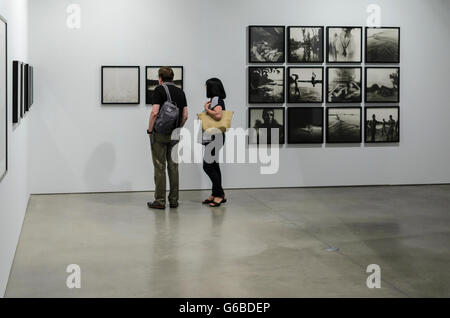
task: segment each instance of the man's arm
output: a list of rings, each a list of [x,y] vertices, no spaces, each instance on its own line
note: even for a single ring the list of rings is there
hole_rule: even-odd
[[[153,132],[154,125],[158,114],[159,113],[160,105],[158,104],[154,104],[152,108],[152,110],[150,114],[149,121],[149,125],[148,130],[149,132]]]
[[[188,118],[188,109],[186,105],[183,109],[182,119],[181,122],[180,127],[183,127],[186,122]]]

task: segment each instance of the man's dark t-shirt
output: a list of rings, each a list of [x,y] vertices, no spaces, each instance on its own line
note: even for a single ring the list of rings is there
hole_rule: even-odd
[[[183,109],[185,107],[187,107],[187,103],[185,93],[179,88],[174,85],[167,85],[172,101],[176,104],[179,109],[180,123],[182,119]],[[161,108],[163,104],[168,100],[164,87],[160,85],[156,87],[153,96],[152,100],[153,104],[159,104]]]

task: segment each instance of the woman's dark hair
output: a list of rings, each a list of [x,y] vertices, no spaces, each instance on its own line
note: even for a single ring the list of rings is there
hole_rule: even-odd
[[[206,86],[207,96],[208,98],[212,98],[217,96],[222,99],[226,99],[226,93],[223,85],[220,79],[216,78],[211,78],[206,81]]]

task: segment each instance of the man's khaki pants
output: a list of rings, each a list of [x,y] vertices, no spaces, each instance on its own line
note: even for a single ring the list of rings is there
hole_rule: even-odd
[[[166,161],[170,186],[170,192],[168,197],[170,204],[177,204],[179,197],[179,182],[178,163],[174,162],[172,155],[172,149],[177,146],[171,140],[171,136],[160,134],[155,132],[150,136],[152,157],[154,168],[155,194],[155,201],[165,206],[166,184]]]

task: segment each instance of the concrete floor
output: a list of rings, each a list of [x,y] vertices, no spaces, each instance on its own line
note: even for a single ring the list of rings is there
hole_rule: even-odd
[[[208,191],[187,191],[181,193],[181,205],[177,210],[154,211],[147,209],[146,203],[153,195],[149,193],[47,195],[32,196],[22,232],[5,297],[450,297],[450,185],[434,186],[242,190],[226,191],[229,202],[224,207],[212,209],[197,203],[208,195]],[[65,271],[68,264],[79,264],[82,272],[82,289],[68,289],[65,284],[67,275]],[[366,284],[366,267],[370,264],[381,265],[382,289],[367,289]],[[338,247],[340,251],[326,251],[330,247]]]

